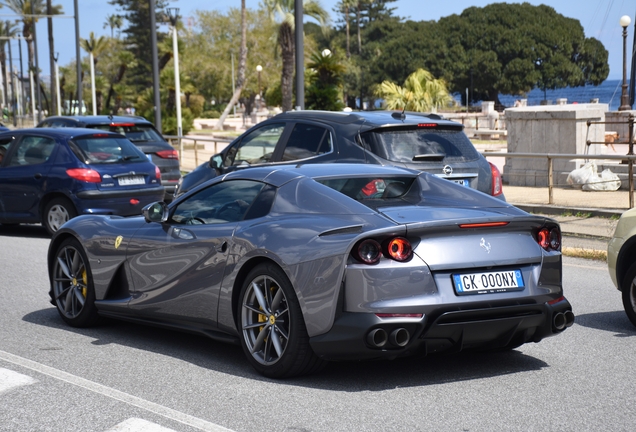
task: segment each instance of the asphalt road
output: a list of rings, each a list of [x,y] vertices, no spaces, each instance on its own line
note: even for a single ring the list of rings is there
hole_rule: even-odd
[[[636,375],[632,367],[636,343],[636,330],[625,317],[618,292],[612,285],[604,263],[566,257],[564,261],[565,293],[575,308],[576,324],[559,336],[506,353],[464,354],[383,362],[332,364],[319,375],[277,382],[260,377],[247,364],[240,347],[221,344],[202,337],[124,323],[111,322],[94,329],[76,329],[65,326],[49,301],[45,257],[49,240],[41,227],[0,228],[0,383],[0,431],[225,431],[425,431],[632,430],[636,420]]]

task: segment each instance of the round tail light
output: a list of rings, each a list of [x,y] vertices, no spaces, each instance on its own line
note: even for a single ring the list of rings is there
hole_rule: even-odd
[[[387,255],[394,260],[402,262],[410,259],[412,255],[412,248],[410,242],[406,239],[402,237],[396,237],[387,242]]]
[[[376,241],[372,239],[367,239],[360,242],[354,249],[354,257],[358,260],[366,264],[373,264],[377,263],[380,259],[382,254],[380,244]]]

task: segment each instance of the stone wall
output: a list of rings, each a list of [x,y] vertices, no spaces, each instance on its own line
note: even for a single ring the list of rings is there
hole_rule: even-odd
[[[588,128],[587,121],[604,121],[608,104],[566,104],[562,105],[536,106],[505,109],[508,134],[508,142],[507,151],[511,153],[547,153],[570,154],[604,154],[604,146],[594,145],[588,146],[587,141],[604,141],[605,125],[592,125]],[[503,177],[505,183],[518,186],[539,186],[544,187],[548,185],[548,164],[546,158],[506,158]],[[555,184],[566,184],[567,174],[582,164],[584,159],[567,160],[555,158],[553,167]]]

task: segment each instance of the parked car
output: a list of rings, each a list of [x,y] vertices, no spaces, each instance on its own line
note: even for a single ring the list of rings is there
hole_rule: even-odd
[[[630,321],[636,326],[636,209],[632,209],[623,213],[620,218],[617,225],[613,236],[608,245],[608,255],[607,260],[610,276],[614,284],[622,294],[622,300],[625,311]]]
[[[504,200],[501,175],[496,166],[488,162],[475,148],[464,132],[461,124],[446,120],[437,114],[407,113],[382,111],[364,112],[293,111],[280,114],[253,127],[235,140],[219,154],[183,177],[179,184],[177,193],[183,193],[213,177],[239,169],[270,164],[325,163],[333,162],[362,163],[399,166],[429,172],[467,187],[475,189]]]
[[[68,220],[78,215],[87,214],[120,215],[125,216],[139,214],[145,205],[163,198],[164,191],[159,170],[141,151],[122,135],[109,132],[70,128],[62,129],[18,129],[0,133],[0,153],[4,156],[0,164],[0,224],[42,223],[50,233],[54,233]]]
[[[111,116],[100,115],[96,116],[55,116],[49,117],[40,122],[37,127],[79,127],[104,130],[119,133],[125,136],[145,153],[149,159],[160,169],[163,185],[165,189],[165,201],[170,202],[174,196],[175,189],[181,176],[178,151],[173,148],[155,128],[152,123],[142,117],[130,116]]]
[[[84,216],[69,221],[51,240],[48,255],[51,301],[65,322],[76,327],[92,326],[103,316],[197,332],[218,340],[240,343],[249,361],[260,373],[270,377],[285,377],[316,372],[329,360],[391,359],[404,356],[475,349],[510,349],[559,334],[574,322],[574,316],[562,288],[561,228],[553,219],[529,214],[498,199],[427,173],[402,168],[363,164],[310,164],[299,166],[272,166],[235,171],[207,182],[174,200],[172,204],[156,203],[146,206],[141,217],[123,218]]]

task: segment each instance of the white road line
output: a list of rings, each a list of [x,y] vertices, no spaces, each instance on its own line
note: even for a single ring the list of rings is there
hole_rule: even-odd
[[[60,380],[128,404],[148,411],[174,421],[205,431],[216,432],[233,432],[221,426],[146,400],[100,384],[45,365],[4,351],[0,350],[0,359],[19,366],[24,367]]]
[[[573,267],[582,268],[593,270],[599,270],[608,271],[607,266],[602,266],[604,267],[599,266],[589,265],[581,265],[577,264],[563,263],[563,266]]]
[[[172,429],[166,428],[151,422],[142,419],[136,418],[131,418],[123,422],[106,431],[107,432],[177,432]]]
[[[0,367],[0,394],[16,387],[33,384],[37,382],[34,378],[6,369]]]

